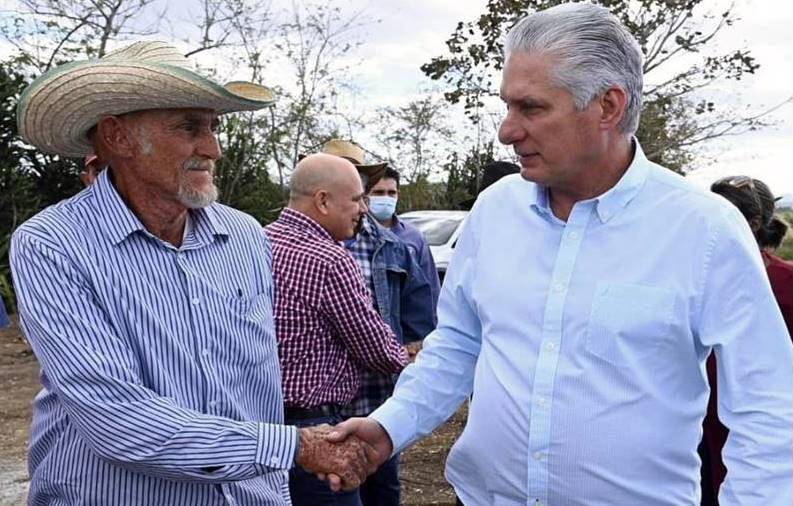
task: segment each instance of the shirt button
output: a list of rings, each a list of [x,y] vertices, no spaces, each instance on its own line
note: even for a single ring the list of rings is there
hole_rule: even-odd
[[[200,299],[196,297],[194,297],[191,301],[192,304],[194,305],[198,305],[200,303]]]
[[[541,407],[545,407],[546,403],[547,402],[545,398],[539,398],[538,401],[538,405]]]
[[[270,458],[270,461],[271,465],[275,466],[278,465],[279,461],[278,457],[274,456]]]
[[[577,232],[571,232],[568,237],[572,240],[574,240],[578,239],[579,236]]]
[[[206,348],[202,350],[202,355],[205,357],[209,357],[210,355],[210,351]]]
[[[542,461],[543,459],[543,454],[540,452],[536,452],[533,454],[533,458],[538,461]]]
[[[564,286],[560,283],[556,283],[553,288],[555,292],[559,293],[564,291]]]
[[[553,342],[547,342],[545,346],[546,350],[551,351],[555,351],[556,349],[556,344]]]
[[[216,407],[217,403],[218,402],[214,401],[215,400],[209,402],[209,406],[213,408]]]

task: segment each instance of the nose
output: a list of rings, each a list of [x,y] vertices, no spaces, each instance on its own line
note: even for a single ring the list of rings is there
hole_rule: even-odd
[[[498,135],[499,142],[505,145],[510,145],[519,141],[521,137],[521,129],[518,122],[514,116],[516,114],[508,108],[505,116],[499,128]]]
[[[203,134],[196,148],[196,154],[202,157],[214,160],[218,160],[222,154],[217,135],[210,130]]]
[[[368,199],[369,198],[365,197],[359,201],[359,204],[360,214],[364,214],[368,212]]]

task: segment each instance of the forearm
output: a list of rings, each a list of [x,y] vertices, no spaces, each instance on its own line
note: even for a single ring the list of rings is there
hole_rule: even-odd
[[[478,341],[458,337],[445,337],[437,331],[430,334],[424,341],[423,351],[418,355],[415,363],[407,367],[399,377],[393,396],[370,416],[379,422],[390,436],[394,446],[394,452],[400,451],[414,442],[430,433],[454,414],[461,404],[471,393],[473,382],[473,373],[479,348]]]

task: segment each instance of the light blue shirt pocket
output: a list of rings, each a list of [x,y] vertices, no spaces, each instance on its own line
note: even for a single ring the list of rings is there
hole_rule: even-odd
[[[642,361],[655,356],[667,341],[673,339],[671,328],[673,320],[675,303],[675,294],[672,290],[635,284],[598,282],[595,287],[585,339],[586,350],[597,357],[619,368],[632,368],[640,365]]]

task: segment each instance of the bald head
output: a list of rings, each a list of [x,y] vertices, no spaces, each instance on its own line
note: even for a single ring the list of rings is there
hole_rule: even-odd
[[[321,225],[336,240],[340,241],[353,237],[361,217],[367,210],[364,200],[364,190],[357,170],[351,162],[340,157],[321,153],[317,153],[306,157],[298,163],[291,177],[289,207],[311,218]]]
[[[298,163],[290,179],[290,201],[302,198],[311,197],[319,190],[327,190],[340,181],[348,181],[359,180],[358,172],[352,163],[341,157],[321,153],[317,153],[306,156]]]

